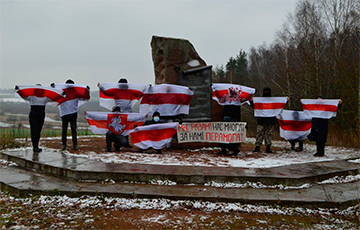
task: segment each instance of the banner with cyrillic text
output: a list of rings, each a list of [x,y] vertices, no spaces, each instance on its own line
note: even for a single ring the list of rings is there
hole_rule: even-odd
[[[190,142],[199,142],[222,143],[238,143],[246,141],[246,131],[245,127],[247,122],[202,122],[200,123],[183,123],[180,125],[178,125],[177,135],[179,143]]]

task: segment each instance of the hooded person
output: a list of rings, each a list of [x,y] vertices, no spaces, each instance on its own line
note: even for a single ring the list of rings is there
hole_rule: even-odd
[[[260,147],[263,143],[263,139],[265,139],[266,152],[268,153],[272,153],[271,146],[272,142],[272,138],[273,128],[277,123],[278,122],[276,116],[272,117],[257,117],[257,128],[256,137],[255,148],[252,152],[258,152],[260,151]],[[264,87],[262,97],[272,97],[271,89],[268,87]],[[250,103],[251,107],[254,108],[254,104],[252,99],[251,98]]]
[[[165,121],[161,120],[160,115],[161,114],[157,111],[155,111],[152,116],[152,119],[150,120],[145,121],[143,125],[143,126],[157,124],[165,123]],[[161,149],[156,150],[157,152],[158,153],[162,153]],[[139,151],[141,153],[145,150],[140,148]]]

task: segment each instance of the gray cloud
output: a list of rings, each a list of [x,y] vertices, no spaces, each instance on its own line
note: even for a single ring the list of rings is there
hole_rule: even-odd
[[[129,82],[146,84],[154,82],[154,75],[150,43],[152,35],[182,38],[190,40],[202,58],[210,65],[226,64],[229,57],[237,55],[240,49],[248,51],[252,46],[256,47],[264,43],[271,43],[277,30],[286,19],[286,14],[294,10],[296,0],[230,1],[203,1],[197,0],[189,1],[143,1],[1,1],[1,71],[0,88],[11,88],[16,84],[30,84],[41,83],[46,86],[52,82],[63,82],[69,78],[74,79],[76,83],[89,85],[92,89],[96,89],[96,82],[113,82],[122,77],[128,78]]]

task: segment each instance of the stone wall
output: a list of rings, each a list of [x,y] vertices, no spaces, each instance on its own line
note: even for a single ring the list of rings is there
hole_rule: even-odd
[[[152,57],[154,65],[155,79],[155,84],[161,84],[166,83],[173,84],[177,84],[177,71],[182,71],[188,70],[192,68],[196,68],[201,67],[206,65],[205,61],[199,56],[194,47],[188,40],[184,39],[178,39],[174,38],[153,36],[151,43],[152,53]],[[179,69],[176,71],[174,68],[176,65]]]

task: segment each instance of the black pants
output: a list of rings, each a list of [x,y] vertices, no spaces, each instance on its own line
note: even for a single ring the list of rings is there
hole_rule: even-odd
[[[123,146],[128,146],[129,144],[128,139],[129,138],[121,135],[117,135],[109,131],[106,134],[106,147],[108,151],[111,151],[111,146],[112,142],[114,142],[114,146],[117,151]]]
[[[299,140],[289,140],[290,144],[291,144],[291,148],[294,149],[295,149],[295,145],[297,141],[299,144],[299,150],[302,150],[303,148],[303,141]]]
[[[73,147],[77,145],[77,118],[75,117],[70,118],[66,117],[62,117],[62,144],[65,145],[66,145],[67,141],[67,133],[68,123],[70,123],[71,130],[72,136]]]
[[[219,145],[223,152],[227,152],[227,148],[229,151],[238,152],[239,152],[238,146],[240,145],[237,143],[231,143],[227,144],[223,143],[219,143]]]
[[[44,117],[42,116],[30,116],[29,119],[30,126],[31,132],[31,139],[34,150],[35,149],[39,147],[39,142],[41,134],[41,132],[44,122]]]

